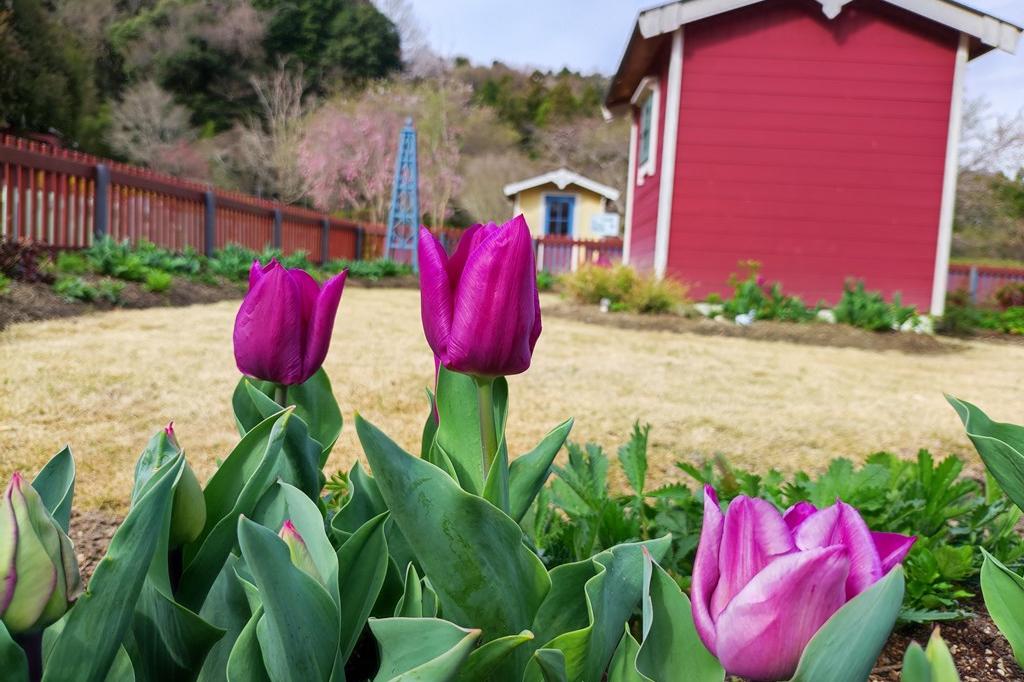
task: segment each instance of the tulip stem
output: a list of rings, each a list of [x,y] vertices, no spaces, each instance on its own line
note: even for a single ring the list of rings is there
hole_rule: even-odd
[[[275,387],[275,401],[282,407],[287,407],[287,386],[282,384],[277,384]]]
[[[487,377],[474,377],[476,381],[478,390],[478,400],[480,416],[481,438],[483,454],[483,472],[485,481],[497,452],[497,443],[495,419],[493,404],[493,378]]]

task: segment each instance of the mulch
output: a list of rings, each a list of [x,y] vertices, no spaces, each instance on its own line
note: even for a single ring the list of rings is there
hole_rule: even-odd
[[[6,294],[0,296],[0,330],[15,323],[70,317],[100,311],[119,309],[138,309],[170,306],[174,307],[241,299],[247,285],[225,281],[217,285],[201,283],[176,277],[170,289],[162,293],[147,292],[140,284],[125,281],[120,302],[116,305],[103,301],[91,302],[69,301],[56,294],[50,285],[42,282],[31,283],[12,281]],[[390,288],[419,289],[418,279],[414,274],[375,280],[351,278],[346,281],[346,287],[369,288]],[[87,275],[82,278],[91,283],[99,281],[98,277]]]
[[[213,285],[177,278],[169,290],[161,293],[148,292],[138,283],[124,282],[120,304],[114,305],[105,301],[90,302],[68,301],[54,292],[50,285],[41,282],[29,283],[17,281],[11,282],[9,291],[0,298],[0,331],[10,324],[68,317],[118,308],[133,309],[201,304],[241,298],[244,293],[242,286],[228,283]],[[92,276],[84,276],[85,281],[93,283],[100,279]]]
[[[891,350],[908,354],[941,354],[958,352],[964,349],[964,344],[948,338],[923,334],[892,332],[872,332],[842,324],[781,322],[764,320],[745,326],[700,317],[692,318],[670,314],[655,315],[620,312],[603,313],[595,306],[587,306],[563,302],[545,307],[543,315],[617,328],[680,333],[794,343],[804,345],[837,347],[879,351]],[[1023,339],[1010,342],[1021,343]]]
[[[969,619],[941,624],[941,632],[955,660],[963,682],[1004,682],[1008,680],[1024,680],[1024,671],[1016,664],[1011,648],[987,614],[982,601],[978,599],[965,605],[977,615]],[[120,521],[118,517],[103,511],[76,511],[71,518],[70,537],[74,543],[83,580],[88,580],[105,551]],[[923,625],[897,627],[880,657],[869,682],[897,682],[900,678],[903,655],[912,640],[926,647],[932,627]]]

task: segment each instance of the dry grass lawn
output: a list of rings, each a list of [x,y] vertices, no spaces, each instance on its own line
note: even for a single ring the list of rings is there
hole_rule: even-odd
[[[677,478],[672,462],[725,453],[737,464],[757,468],[817,468],[832,456],[860,457],[883,448],[910,455],[925,446],[938,453],[973,453],[956,417],[941,396],[944,390],[980,404],[997,420],[1024,420],[1024,346],[975,342],[954,353],[922,356],[604,327],[559,319],[548,319],[530,372],[510,380],[512,408],[508,434],[512,452],[523,452],[565,416],[576,416],[575,439],[596,441],[612,449],[624,440],[635,417],[652,423],[652,475],[666,481]],[[13,326],[0,336],[0,481],[16,469],[33,472],[64,443],[71,443],[78,463],[77,507],[123,509],[129,493],[134,460],[150,434],[171,419],[199,477],[205,479],[236,440],[229,398],[238,377],[229,342],[236,303],[228,302],[186,308],[123,311]],[[347,468],[360,454],[350,420],[356,409],[410,449],[417,445],[426,407],[422,389],[432,381],[432,360],[420,330],[418,296],[416,291],[351,288],[345,292],[327,364],[347,423],[330,465]]]

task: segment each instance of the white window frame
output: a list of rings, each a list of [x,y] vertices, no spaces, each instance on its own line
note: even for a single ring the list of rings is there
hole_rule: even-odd
[[[660,124],[660,89],[657,79],[652,76],[646,76],[638,85],[631,99],[631,104],[636,107],[638,120],[637,151],[637,158],[638,164],[636,181],[636,185],[642,185],[646,177],[653,176],[657,170],[659,128]],[[651,101],[651,124],[650,128],[648,158],[643,163],[639,163],[639,159],[643,156],[642,142],[642,110],[647,101]]]

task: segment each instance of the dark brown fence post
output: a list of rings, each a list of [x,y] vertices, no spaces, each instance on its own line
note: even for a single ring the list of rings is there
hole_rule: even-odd
[[[94,237],[98,240],[102,239],[109,233],[109,224],[110,168],[106,164],[100,163],[95,166],[94,205]]]
[[[216,218],[216,201],[215,194],[212,190],[207,190],[204,195],[204,255],[208,257],[212,257],[215,249]]]
[[[275,207],[273,214],[273,220],[272,243],[274,249],[282,249],[282,221],[283,219],[280,207]]]
[[[329,255],[330,241],[330,219],[326,217],[321,219],[322,234],[321,232],[321,253],[320,264],[323,265],[327,263],[330,259]]]
[[[360,225],[356,227],[355,248],[355,252],[353,256],[353,260],[364,260],[365,232],[365,228]]]

